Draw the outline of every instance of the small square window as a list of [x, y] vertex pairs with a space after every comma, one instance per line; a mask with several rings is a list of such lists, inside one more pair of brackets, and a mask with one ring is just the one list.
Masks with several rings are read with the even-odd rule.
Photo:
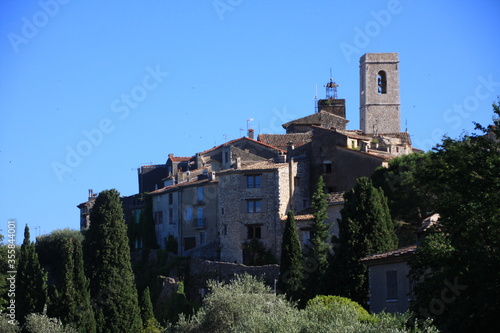
[[247, 228], [247, 233], [248, 239], [261, 239], [261, 225], [248, 225]]
[[156, 211], [155, 214], [155, 224], [162, 224], [163, 222], [163, 216], [162, 211]]
[[386, 271], [386, 283], [387, 299], [388, 301], [393, 300], [397, 300], [398, 298], [397, 274], [397, 270], [389, 270], [391, 271]]
[[324, 173], [328, 174], [332, 173], [332, 164], [330, 163], [325, 163], [323, 164], [324, 166]]
[[250, 213], [260, 213], [261, 211], [261, 204], [262, 200], [260, 199], [256, 199], [258, 200], [247, 200], [247, 212]]
[[247, 188], [260, 188], [261, 186], [261, 176], [259, 175], [247, 175]]

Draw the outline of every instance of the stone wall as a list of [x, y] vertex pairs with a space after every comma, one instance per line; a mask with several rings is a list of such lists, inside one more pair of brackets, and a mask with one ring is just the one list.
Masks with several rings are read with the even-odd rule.
[[200, 301], [207, 291], [207, 281], [212, 280], [223, 282], [228, 282], [236, 276], [241, 275], [246, 273], [250, 275], [262, 278], [267, 285], [274, 287], [275, 279], [278, 279], [279, 273], [279, 265], [251, 266], [246, 266], [242, 264], [237, 264], [225, 262], [208, 261], [195, 258], [190, 258], [189, 273], [185, 287], [186, 296], [190, 299]]

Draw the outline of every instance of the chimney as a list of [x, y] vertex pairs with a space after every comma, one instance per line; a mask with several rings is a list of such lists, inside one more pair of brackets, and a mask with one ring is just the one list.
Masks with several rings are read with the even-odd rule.
[[253, 139], [254, 139], [254, 129], [248, 129], [248, 138]]
[[94, 190], [90, 189], [88, 191], [88, 198], [90, 201], [93, 197], [93, 191]]
[[289, 143], [288, 141], [287, 154], [287, 161], [290, 161], [292, 158], [292, 153], [295, 147], [294, 146], [293, 142], [291, 140]]

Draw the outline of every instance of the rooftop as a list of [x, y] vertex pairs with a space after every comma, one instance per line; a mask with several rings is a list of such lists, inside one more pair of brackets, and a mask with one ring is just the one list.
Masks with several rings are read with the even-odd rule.
[[411, 255], [416, 252], [417, 247], [418, 246], [414, 245], [409, 246], [386, 252], [370, 255], [359, 260], [369, 265], [370, 264], [375, 264], [386, 260], [397, 259], [401, 259], [409, 255]]

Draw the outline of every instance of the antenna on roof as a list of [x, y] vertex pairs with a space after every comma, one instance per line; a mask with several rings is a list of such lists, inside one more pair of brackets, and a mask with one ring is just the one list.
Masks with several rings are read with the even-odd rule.
[[318, 92], [317, 85], [316, 83], [315, 89], [314, 106], [314, 112], [317, 113], [318, 111]]
[[333, 80], [332, 70], [330, 67], [330, 81], [325, 85], [326, 89], [326, 98], [331, 99], [337, 99], [337, 87], [339, 87], [339, 85], [334, 81]]

